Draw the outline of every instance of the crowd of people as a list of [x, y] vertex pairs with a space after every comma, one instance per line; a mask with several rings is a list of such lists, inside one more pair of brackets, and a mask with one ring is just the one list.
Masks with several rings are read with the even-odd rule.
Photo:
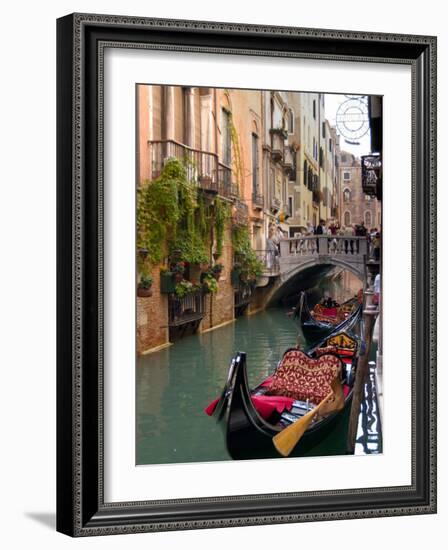
[[[369, 254], [373, 260], [380, 261], [381, 238], [380, 231], [375, 227], [369, 230], [363, 222], [347, 226], [341, 225], [337, 222], [331, 222], [327, 224], [324, 220], [320, 220], [319, 225], [315, 226], [308, 222], [306, 231], [303, 231], [299, 234], [304, 236], [321, 235], [327, 235], [335, 237], [345, 237], [345, 239], [330, 239], [329, 244], [329, 248], [331, 252], [337, 252], [354, 253], [359, 251], [359, 241], [352, 237], [367, 237], [369, 249]], [[315, 244], [310, 244], [318, 250], [318, 242]]]
[[[330, 253], [349, 253], [354, 254], [359, 252], [359, 241], [353, 237], [367, 237], [369, 255], [372, 260], [380, 261], [381, 239], [381, 235], [379, 230], [375, 227], [369, 230], [363, 222], [357, 224], [342, 226], [336, 221], [328, 223], [321, 219], [318, 225], [314, 226], [309, 222], [299, 233], [295, 233], [294, 237], [322, 236], [327, 235], [329, 236], [328, 246]], [[266, 246], [267, 250], [267, 263], [273, 266], [280, 253], [280, 240], [288, 238], [288, 234], [278, 225], [272, 224], [269, 229], [269, 233]], [[291, 243], [291, 247], [296, 247], [289, 252], [306, 253], [319, 253], [319, 239], [314, 239], [310, 240], [304, 239]]]

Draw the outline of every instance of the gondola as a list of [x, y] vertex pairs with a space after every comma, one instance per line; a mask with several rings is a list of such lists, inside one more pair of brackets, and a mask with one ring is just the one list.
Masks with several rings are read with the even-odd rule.
[[291, 315], [295, 323], [300, 327], [307, 342], [312, 345], [334, 333], [348, 330], [355, 320], [361, 315], [362, 303], [355, 297], [348, 300], [339, 306], [334, 308], [326, 308], [318, 304], [311, 312], [308, 306], [306, 298], [306, 293], [301, 291], [298, 302]]
[[[295, 360], [310, 361], [327, 361], [340, 364], [340, 378], [343, 395], [343, 403], [340, 409], [324, 416], [316, 415], [290, 456], [301, 456], [313, 453], [327, 436], [341, 423], [347, 422], [353, 391], [356, 368], [362, 345], [360, 336], [343, 332], [331, 336], [307, 353], [297, 348], [291, 348], [285, 351], [273, 374], [252, 390], [249, 389], [246, 367], [246, 353], [240, 352], [232, 359], [226, 384], [220, 398], [211, 403], [206, 410], [207, 414], [214, 416], [223, 429], [227, 449], [232, 459], [277, 458], [281, 456], [273, 443], [273, 437], [305, 415], [314, 406], [307, 401], [281, 395], [271, 395], [272, 381], [281, 368], [293, 356]], [[319, 455], [332, 454], [345, 454], [345, 442], [337, 441], [338, 451], [327, 448], [326, 452], [315, 452]]]

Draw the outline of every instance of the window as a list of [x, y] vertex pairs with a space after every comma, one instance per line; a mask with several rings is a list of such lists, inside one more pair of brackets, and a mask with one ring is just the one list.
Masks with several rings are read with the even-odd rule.
[[326, 134], [326, 129], [325, 122], [322, 122], [322, 136], [325, 140]]
[[346, 171], [343, 173], [343, 177], [344, 181], [350, 181], [351, 177], [351, 173]]
[[329, 142], [329, 151], [332, 152], [332, 140], [330, 137]]
[[313, 118], [316, 119], [316, 100], [313, 100]]
[[350, 202], [351, 198], [351, 191], [347, 188], [343, 191], [344, 202]]
[[290, 196], [288, 198], [288, 212], [291, 217], [293, 217], [294, 213], [293, 212], [293, 198], [294, 197]]
[[343, 163], [347, 162], [347, 156], [344, 154], [342, 154], [341, 157], [341, 162]]
[[294, 133], [294, 113], [292, 109], [289, 109], [288, 118], [288, 132], [290, 133]]
[[231, 166], [232, 161], [231, 154], [231, 113], [223, 108], [221, 115], [222, 141], [222, 155], [223, 163], [228, 166]]
[[307, 181], [308, 167], [307, 160], [304, 161], [303, 172], [303, 185], [307, 185]]
[[350, 216], [350, 212], [348, 211], [347, 210], [344, 214], [344, 224], [346, 227], [350, 225], [351, 221]]
[[258, 177], [259, 166], [258, 145], [258, 136], [253, 133], [252, 136], [252, 177], [253, 193], [258, 195], [258, 184], [259, 186]]

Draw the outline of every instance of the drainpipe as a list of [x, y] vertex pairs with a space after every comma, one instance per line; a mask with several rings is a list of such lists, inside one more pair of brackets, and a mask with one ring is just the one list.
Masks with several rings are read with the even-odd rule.
[[217, 92], [216, 88], [213, 88], [214, 100], [215, 121], [214, 128], [215, 126], [215, 152], [218, 156], [218, 160], [220, 156], [219, 154], [218, 137], [218, 109], [217, 96]]

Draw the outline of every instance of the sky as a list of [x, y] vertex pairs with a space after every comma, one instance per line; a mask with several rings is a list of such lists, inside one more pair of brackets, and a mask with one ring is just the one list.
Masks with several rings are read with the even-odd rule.
[[[350, 96], [335, 94], [325, 94], [325, 116], [331, 125], [336, 127], [339, 136], [341, 133], [336, 124], [336, 114], [340, 105], [346, 102], [342, 110], [347, 112], [347, 116], [352, 118], [353, 122], [348, 124], [350, 128], [354, 129], [360, 126], [362, 123], [359, 119], [360, 112], [357, 106], [358, 105], [357, 98], [363, 97], [367, 100], [366, 96]], [[353, 154], [358, 157], [370, 153], [370, 130], [362, 137], [347, 138], [341, 135], [340, 140], [340, 149]], [[346, 139], [359, 143], [359, 145], [347, 144]], [[350, 98], [356, 98], [351, 101]]]

